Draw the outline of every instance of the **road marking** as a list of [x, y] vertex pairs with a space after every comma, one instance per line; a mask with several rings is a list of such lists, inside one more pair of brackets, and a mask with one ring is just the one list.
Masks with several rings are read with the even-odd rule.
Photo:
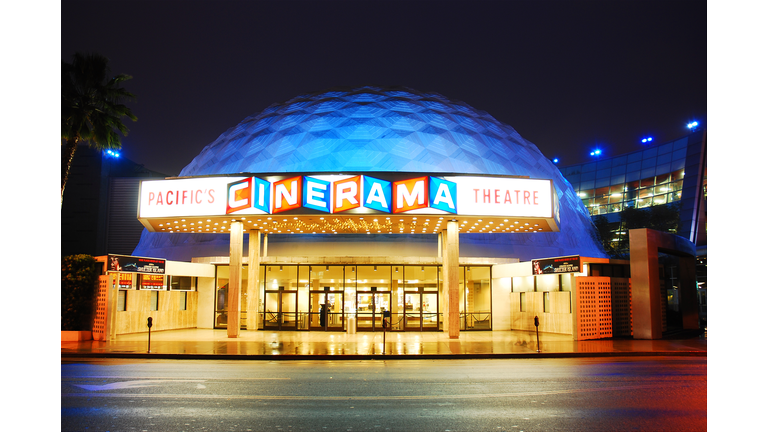
[[103, 385], [86, 385], [74, 384], [75, 386], [80, 387], [86, 390], [95, 391], [112, 390], [116, 390], [132, 388], [138, 388], [158, 386], [162, 384], [180, 382], [205, 382], [205, 380], [134, 380], [132, 381], [126, 381], [111, 383]]
[[[220, 381], [232, 380], [236, 381], [259, 380], [291, 380], [291, 377], [242, 377], [244, 378], [239, 377], [235, 378], [200, 378], [209, 381], [213, 380]], [[62, 381], [80, 381], [90, 379], [124, 379], [130, 377], [122, 376], [70, 376], [66, 377], [62, 377]], [[179, 380], [175, 377], [142, 377], [139, 379], [162, 380]]]

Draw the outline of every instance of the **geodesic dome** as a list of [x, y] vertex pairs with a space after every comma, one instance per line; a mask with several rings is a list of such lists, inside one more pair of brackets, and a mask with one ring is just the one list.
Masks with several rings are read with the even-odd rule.
[[[394, 88], [366, 86], [357, 88], [335, 89], [299, 96], [283, 103], [272, 105], [260, 113], [248, 117], [207, 146], [178, 176], [194, 176], [243, 173], [322, 172], [381, 172], [393, 171], [450, 174], [455, 173], [527, 176], [552, 179], [560, 202], [561, 232], [525, 234], [461, 234], [460, 256], [510, 257], [527, 259], [576, 254], [595, 257], [605, 256], [588, 213], [570, 185], [551, 161], [542, 154], [535, 145], [521, 137], [513, 128], [462, 102], [452, 101], [437, 93], [424, 93], [405, 87]], [[150, 233], [145, 231], [133, 255], [188, 261], [193, 256], [229, 255], [227, 235]], [[273, 235], [269, 241], [317, 241], [318, 235]], [[383, 241], [384, 236], [366, 236], [364, 241]]]

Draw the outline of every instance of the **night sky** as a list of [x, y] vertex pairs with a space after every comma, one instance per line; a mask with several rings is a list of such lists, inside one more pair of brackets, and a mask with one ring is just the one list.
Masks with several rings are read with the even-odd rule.
[[124, 73], [134, 76], [124, 86], [138, 96], [130, 105], [139, 121], [127, 123], [131, 133], [123, 139], [124, 157], [167, 175], [176, 175], [209, 143], [248, 116], [298, 95], [337, 86], [402, 85], [424, 92], [433, 91], [486, 112], [517, 130], [550, 158], [558, 157], [562, 166], [588, 161], [591, 148], [600, 147], [606, 156], [642, 149], [641, 138], [653, 135], [655, 144], [670, 141], [688, 133], [685, 125], [694, 119], [706, 127], [707, 107], [707, 3], [703, 1], [422, 1], [315, 1], [311, 2], [203, 1], [63, 1], [61, 5], [61, 59], [69, 62], [74, 52], [96, 52], [109, 57], [113, 73]]

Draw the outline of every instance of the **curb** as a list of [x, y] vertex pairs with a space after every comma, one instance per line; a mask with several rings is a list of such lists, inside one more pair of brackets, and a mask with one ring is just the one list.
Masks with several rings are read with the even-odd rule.
[[412, 360], [435, 359], [508, 359], [561, 358], [594, 358], [617, 357], [652, 357], [665, 356], [688, 357], [707, 357], [707, 351], [656, 351], [652, 352], [607, 352], [551, 353], [465, 354], [403, 355], [393, 354], [349, 355], [293, 355], [287, 354], [265, 355], [217, 354], [120, 353], [61, 353], [62, 360], [83, 358], [84, 359], [102, 358], [121, 359], [148, 359], [201, 360], [248, 360], [271, 361], [308, 360], [338, 360], [342, 361], [357, 360]]

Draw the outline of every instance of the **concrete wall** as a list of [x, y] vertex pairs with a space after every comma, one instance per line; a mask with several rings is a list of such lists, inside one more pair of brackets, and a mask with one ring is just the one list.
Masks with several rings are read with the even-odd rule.
[[[539, 320], [539, 332], [551, 333], [573, 334], [573, 321], [571, 311], [571, 292], [560, 291], [562, 292], [548, 292], [550, 311], [544, 313], [544, 292], [513, 292], [509, 294], [510, 314], [510, 329], [515, 330], [536, 331], [534, 318], [538, 316]], [[524, 297], [523, 305], [521, 309], [521, 297]]]
[[166, 275], [188, 276], [199, 277], [208, 277], [210, 278], [215, 277], [215, 267], [206, 263], [192, 263], [186, 262], [166, 261]]
[[197, 317], [197, 328], [210, 329], [214, 328], [214, 312], [215, 282], [215, 278], [212, 277], [208, 278], [198, 277], [198, 284], [197, 292], [198, 296]]
[[696, 290], [695, 265], [696, 248], [694, 244], [683, 237], [648, 229], [647, 228], [629, 230], [630, 246], [630, 262], [632, 278], [631, 296], [633, 337], [637, 339], [662, 339], [666, 311], [662, 307], [661, 288], [659, 270], [659, 252], [678, 256], [680, 264], [678, 290], [680, 309], [682, 316], [684, 329], [699, 329], [698, 299]]
[[[147, 332], [147, 318], [152, 317], [153, 321], [152, 331], [191, 328], [197, 328], [197, 315], [198, 293], [193, 291], [154, 291], [158, 293], [158, 310], [151, 311], [151, 298], [153, 290], [127, 290], [126, 295], [126, 311], [118, 311], [116, 319], [116, 334]], [[187, 296], [187, 310], [180, 310], [180, 298], [185, 292]]]
[[507, 278], [496, 278], [492, 279], [492, 328], [495, 330], [507, 330], [511, 328], [509, 295], [511, 287], [511, 280], [508, 276]]

